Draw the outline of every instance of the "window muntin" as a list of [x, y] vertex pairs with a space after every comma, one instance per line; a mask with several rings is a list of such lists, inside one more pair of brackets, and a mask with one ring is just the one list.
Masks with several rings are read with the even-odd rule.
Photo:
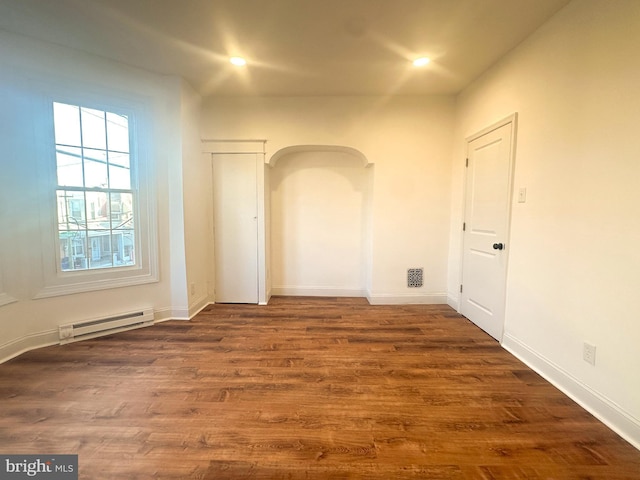
[[57, 176], [56, 184], [59, 267], [63, 272], [124, 267], [136, 265], [137, 226], [136, 211], [137, 192], [133, 189], [130, 140], [130, 124], [128, 116], [106, 111], [75, 105], [53, 102]]

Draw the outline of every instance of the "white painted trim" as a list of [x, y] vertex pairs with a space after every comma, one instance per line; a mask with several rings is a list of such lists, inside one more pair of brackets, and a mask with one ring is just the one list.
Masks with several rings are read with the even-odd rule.
[[18, 301], [17, 299], [5, 293], [0, 293], [0, 306], [9, 305], [7, 304], [13, 303]]
[[173, 307], [169, 306], [158, 309], [154, 309], [155, 319], [155, 323], [162, 322], [170, 320], [190, 320], [189, 311], [189, 307]]
[[[59, 285], [52, 285], [46, 286], [39, 290], [33, 297], [34, 300], [53, 297], [108, 289], [119, 288], [152, 283], [156, 283], [160, 280], [157, 275], [157, 269], [151, 273], [146, 273], [134, 276], [115, 278], [106, 278], [93, 281], [89, 279], [92, 271], [82, 276], [78, 276], [78, 281], [75, 283], [70, 283]], [[117, 274], [122, 272], [108, 272], [110, 273]]]
[[265, 152], [266, 139], [201, 139], [203, 153], [218, 154], [254, 153], [264, 154]]
[[259, 305], [268, 305], [269, 302], [272, 296], [272, 290], [270, 286], [269, 289], [267, 291], [266, 299], [264, 303], [261, 303], [260, 301]]
[[267, 243], [267, 238], [266, 234], [267, 230], [268, 207], [266, 193], [267, 185], [266, 187], [265, 154], [258, 154], [256, 157], [256, 186], [257, 220], [257, 231], [258, 237], [257, 242], [258, 250], [257, 254], [258, 292], [258, 304], [266, 304], [267, 300], [267, 272], [269, 268], [268, 262]]
[[189, 313], [189, 319], [192, 319], [194, 317], [210, 304], [213, 303], [210, 299], [208, 295], [205, 294], [195, 301], [188, 309]]
[[636, 448], [640, 450], [640, 421], [604, 395], [594, 390], [570, 374], [554, 363], [538, 353], [516, 338], [506, 332], [501, 343], [503, 347], [555, 386]]
[[518, 113], [514, 111], [514, 113], [492, 124], [485, 128], [470, 135], [465, 138], [466, 143], [469, 143], [491, 132], [511, 123], [516, 127], [517, 125], [517, 121]]
[[425, 294], [368, 294], [367, 298], [370, 304], [375, 305], [392, 305], [415, 304], [447, 304], [447, 295], [444, 293], [427, 293]]
[[56, 329], [23, 336], [0, 345], [0, 364], [29, 351], [41, 348], [59, 344], [59, 335], [57, 327]]
[[455, 310], [458, 311], [459, 309], [459, 295], [455, 295], [450, 293], [448, 294], [447, 295], [447, 299], [446, 303]]
[[328, 297], [332, 296], [347, 297], [366, 297], [366, 291], [362, 289], [337, 287], [315, 286], [274, 286], [271, 291], [272, 295], [279, 296], [311, 296]]
[[364, 167], [368, 167], [373, 164], [361, 151], [351, 147], [338, 145], [293, 145], [281, 149], [274, 153], [267, 162], [271, 167], [275, 167], [279, 159], [290, 154], [304, 152], [338, 152], [354, 156], [362, 161]]

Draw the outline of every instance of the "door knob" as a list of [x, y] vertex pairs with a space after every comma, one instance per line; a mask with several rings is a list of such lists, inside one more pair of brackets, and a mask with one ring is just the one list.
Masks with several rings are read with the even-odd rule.
[[504, 244], [502, 243], [494, 243], [493, 245], [493, 249], [498, 250], [503, 250], [504, 246]]

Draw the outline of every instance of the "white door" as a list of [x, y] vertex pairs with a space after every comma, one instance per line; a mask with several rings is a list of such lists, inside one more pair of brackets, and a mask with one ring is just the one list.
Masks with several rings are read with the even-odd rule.
[[255, 154], [213, 154], [213, 192], [215, 279], [215, 300], [219, 303], [258, 303], [258, 232], [257, 175], [257, 158]]
[[513, 148], [512, 142], [514, 121], [510, 121], [469, 139], [467, 145], [467, 154], [465, 210], [462, 278], [460, 312], [474, 323], [500, 342], [502, 338], [504, 319], [507, 261], [509, 248], [508, 237], [511, 199], [511, 187]]

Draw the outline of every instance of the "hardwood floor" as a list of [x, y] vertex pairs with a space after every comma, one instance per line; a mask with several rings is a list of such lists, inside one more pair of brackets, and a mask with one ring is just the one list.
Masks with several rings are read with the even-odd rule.
[[495, 341], [447, 306], [371, 306], [363, 299], [276, 297], [267, 306], [212, 305], [190, 322], [174, 321], [98, 339], [37, 350], [0, 365], [0, 453], [78, 453], [81, 479], [457, 479], [640, 479], [640, 453], [498, 345]]

